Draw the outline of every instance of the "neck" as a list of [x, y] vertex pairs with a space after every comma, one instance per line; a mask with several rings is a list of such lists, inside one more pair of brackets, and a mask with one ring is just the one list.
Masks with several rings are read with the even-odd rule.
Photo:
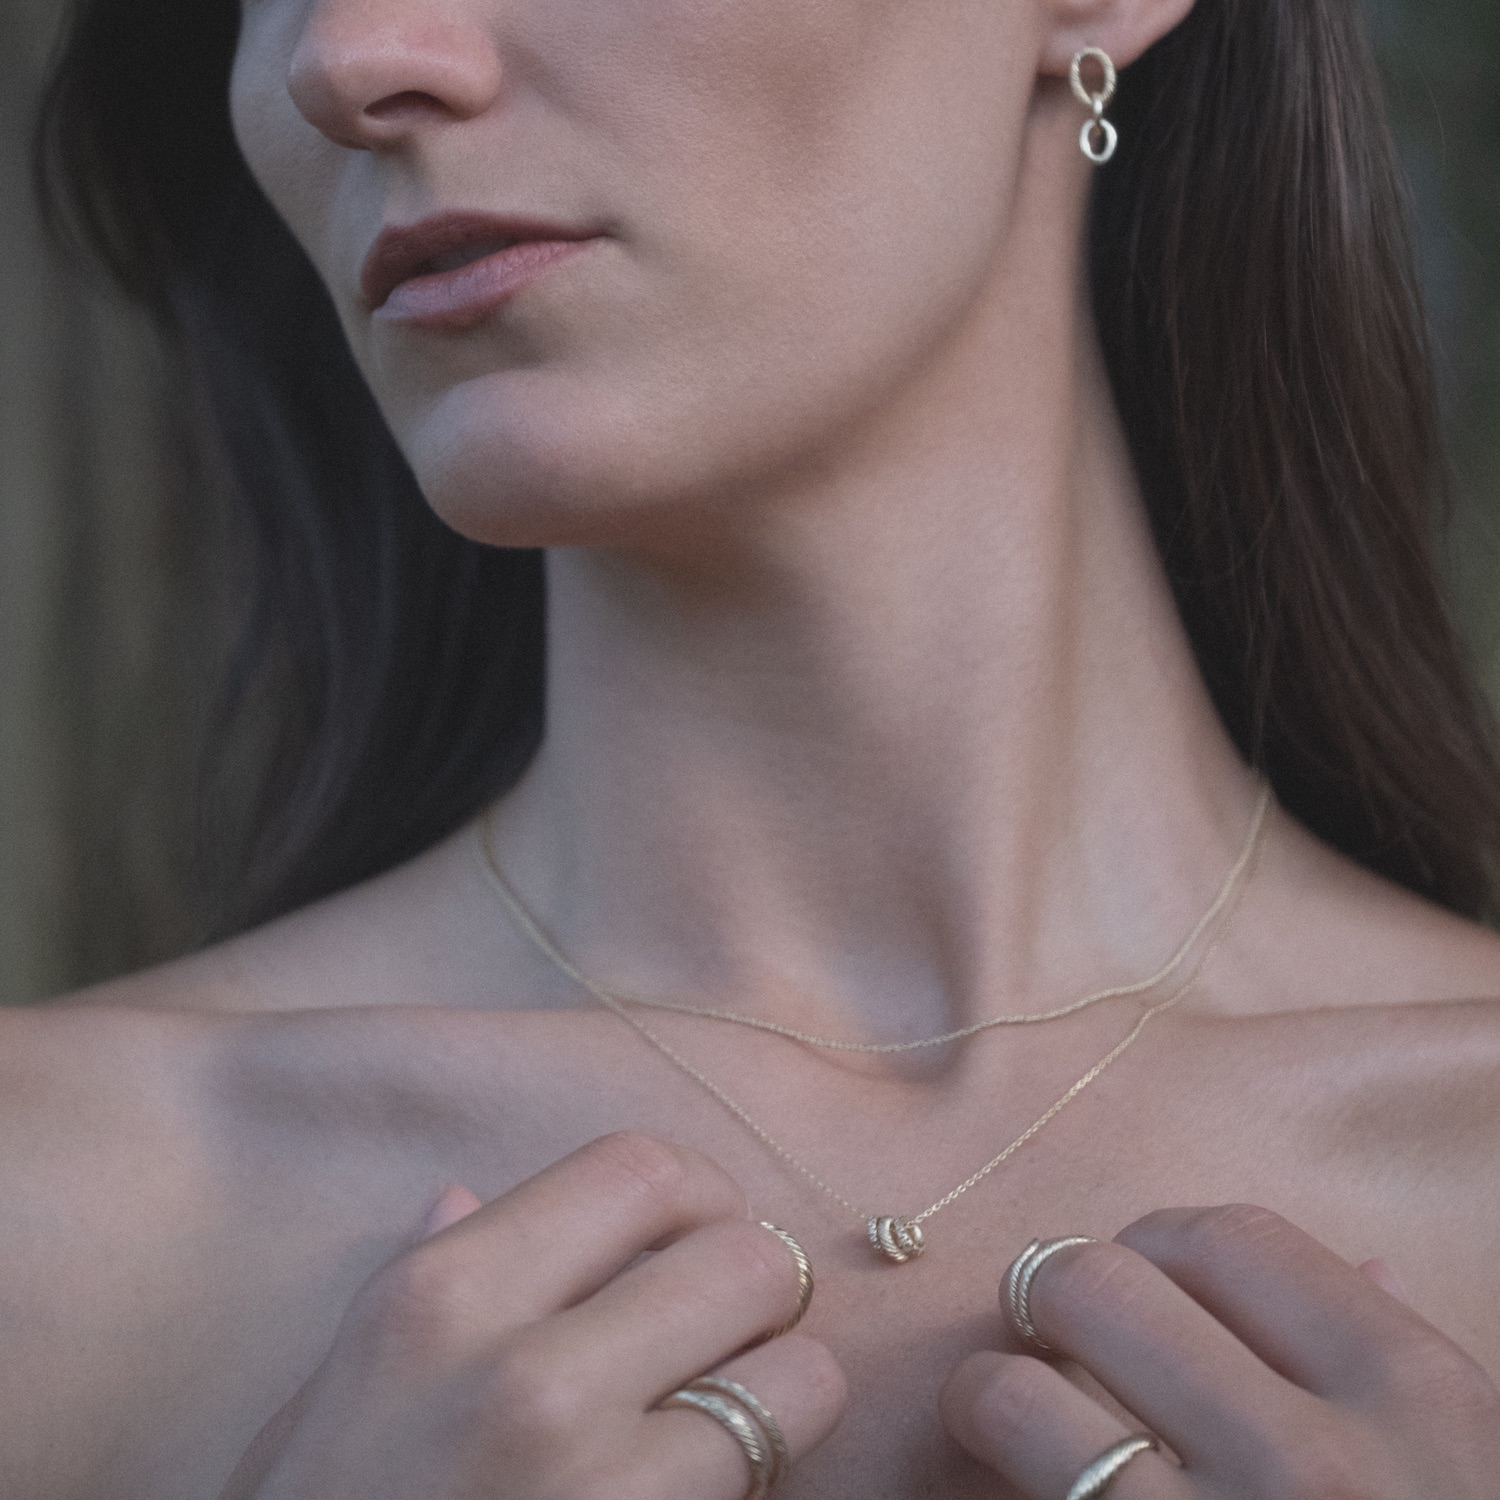
[[548, 732], [534, 767], [497, 814], [496, 845], [513, 882], [584, 970], [622, 991], [751, 1011], [815, 1029], [898, 1040], [1146, 975], [1170, 953], [1212, 898], [1246, 832], [1255, 790], [1209, 703], [1159, 565], [1077, 277], [1002, 276], [988, 306], [838, 450], [746, 493], [704, 502], [679, 549], [558, 549], [549, 556]]

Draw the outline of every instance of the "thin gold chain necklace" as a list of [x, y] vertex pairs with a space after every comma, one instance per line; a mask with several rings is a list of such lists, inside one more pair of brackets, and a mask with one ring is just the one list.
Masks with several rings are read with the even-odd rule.
[[[922, 1225], [1004, 1164], [1130, 1048], [1153, 1019], [1174, 1007], [1196, 987], [1214, 953], [1225, 938], [1259, 856], [1271, 804], [1270, 786], [1263, 783], [1246, 840], [1219, 896], [1193, 934], [1199, 936], [1213, 916], [1224, 913], [1224, 921], [1183, 984], [1170, 996], [1145, 1010], [1122, 1039], [995, 1156], [942, 1197], [914, 1216], [869, 1214], [832, 1187], [759, 1124], [737, 1101], [675, 1050], [629, 1009], [625, 1001], [583, 973], [567, 958], [533, 916], [502, 874], [485, 838], [483, 820], [475, 821], [473, 839], [481, 870], [525, 935], [556, 968], [629, 1026], [666, 1059], [705, 1090], [774, 1155], [837, 1205], [864, 1223], [871, 1246], [891, 1263], [905, 1263], [921, 1254], [926, 1244]], [[1054, 1014], [1064, 1014], [1081, 1007], [1076, 1004]], [[1137, 993], [1142, 986], [1133, 986], [1123, 993]], [[954, 1037], [984, 1029], [983, 1024]], [[731, 1019], [732, 1012], [714, 1018]]]
[[[889, 1055], [933, 1048], [969, 1038], [998, 1027], [1030, 1025], [1060, 1019], [1111, 999], [1146, 993], [1165, 983], [1179, 968], [1213, 921], [1230, 902], [1247, 865], [1248, 842], [1239, 859], [1232, 865], [1212, 903], [1172, 955], [1156, 972], [1138, 981], [1094, 991], [1055, 1009], [1032, 1013], [998, 1015], [954, 1030], [906, 1042], [864, 1042], [818, 1036], [772, 1020], [742, 1013], [637, 995], [613, 988], [608, 993], [624, 1004], [724, 1022], [773, 1034], [814, 1048], [851, 1053]], [[501, 875], [501, 893], [535, 944], [538, 938], [528, 928], [536, 925]], [[541, 950], [575, 982], [587, 988], [587, 983], [569, 962], [544, 946]], [[1269, 796], [1269, 789], [1263, 785], [1261, 796]], [[485, 858], [486, 867], [495, 862]]]

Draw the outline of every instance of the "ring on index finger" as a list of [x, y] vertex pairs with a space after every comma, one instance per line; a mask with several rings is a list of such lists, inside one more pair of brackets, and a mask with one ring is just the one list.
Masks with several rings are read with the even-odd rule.
[[798, 1280], [798, 1305], [792, 1316], [787, 1322], [767, 1336], [767, 1339], [779, 1337], [793, 1330], [802, 1320], [808, 1311], [814, 1291], [814, 1278], [810, 1260], [800, 1243], [787, 1231], [767, 1221], [761, 1221], [761, 1226], [777, 1237], [791, 1253], [797, 1266]]
[[1002, 1287], [1002, 1300], [1008, 1307], [1015, 1327], [1025, 1341], [1040, 1353], [1049, 1354], [1057, 1352], [1040, 1337], [1032, 1318], [1030, 1308], [1030, 1294], [1035, 1277], [1041, 1266], [1054, 1254], [1070, 1247], [1098, 1242], [1087, 1236], [1071, 1236], [1045, 1241], [1033, 1240], [1011, 1265]]

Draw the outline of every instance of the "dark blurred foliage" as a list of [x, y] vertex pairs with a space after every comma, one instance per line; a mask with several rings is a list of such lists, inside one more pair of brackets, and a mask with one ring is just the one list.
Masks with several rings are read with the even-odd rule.
[[1366, 0], [1385, 72], [1395, 126], [1412, 190], [1424, 287], [1428, 302], [1455, 481], [1456, 508], [1448, 560], [1455, 594], [1490, 689], [1500, 697], [1500, 5], [1494, 0]]

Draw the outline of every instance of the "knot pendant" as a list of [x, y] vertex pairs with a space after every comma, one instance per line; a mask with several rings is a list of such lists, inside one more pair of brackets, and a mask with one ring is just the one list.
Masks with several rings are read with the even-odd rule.
[[917, 1258], [924, 1250], [924, 1236], [920, 1226], [916, 1221], [892, 1216], [869, 1217], [867, 1224], [869, 1238], [872, 1248], [893, 1262], [899, 1264]]

